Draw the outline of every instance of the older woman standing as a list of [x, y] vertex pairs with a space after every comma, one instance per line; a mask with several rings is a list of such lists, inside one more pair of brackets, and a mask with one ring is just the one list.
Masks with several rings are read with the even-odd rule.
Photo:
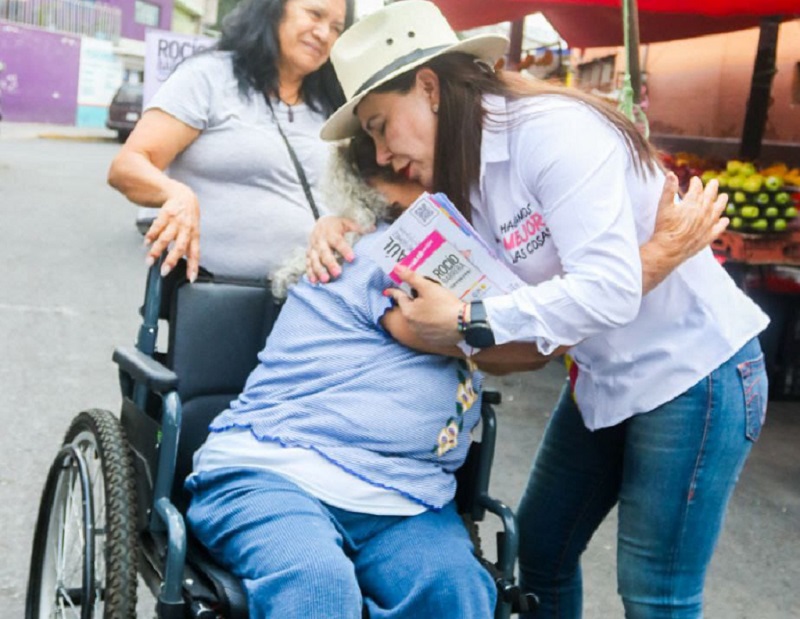
[[530, 285], [508, 294], [465, 305], [448, 291], [406, 270], [401, 275], [418, 293], [414, 299], [395, 289], [390, 292], [413, 330], [433, 346], [464, 342], [475, 349], [476, 360], [493, 358], [507, 341], [533, 341], [544, 356], [570, 346], [577, 368], [548, 424], [519, 510], [521, 584], [543, 600], [537, 617], [580, 618], [582, 601], [580, 557], [594, 531], [615, 504], [619, 509], [617, 584], [629, 619], [701, 618], [704, 578], [734, 485], [762, 425], [766, 409], [767, 378], [757, 337], [768, 319], [735, 285], [707, 249], [672, 270], [649, 276], [639, 246], [653, 233], [657, 199], [664, 177], [651, 148], [626, 118], [583, 95], [491, 70], [503, 44], [490, 38], [461, 42], [432, 3], [407, 0], [369, 16], [345, 35], [333, 49], [332, 59], [349, 101], [326, 122], [322, 136], [336, 140], [362, 128], [375, 140], [378, 162], [451, 197], [503, 259]]
[[315, 188], [327, 163], [328, 149], [317, 136], [322, 123], [344, 100], [329, 61], [330, 48], [352, 19], [352, 0], [245, 0], [226, 18], [221, 39], [214, 49], [186, 60], [161, 87], [110, 167], [108, 182], [136, 204], [162, 209], [146, 235], [151, 263], [172, 243], [163, 270], [165, 275], [185, 254], [189, 279], [196, 277], [200, 261], [200, 238], [202, 233], [202, 265], [215, 274], [257, 278], [267, 277], [291, 249], [303, 245], [318, 213], [326, 212]]

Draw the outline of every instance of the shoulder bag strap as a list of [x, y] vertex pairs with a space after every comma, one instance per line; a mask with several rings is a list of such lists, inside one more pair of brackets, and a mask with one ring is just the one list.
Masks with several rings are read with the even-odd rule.
[[283, 130], [278, 120], [268, 96], [264, 93], [264, 98], [266, 103], [271, 112], [278, 130], [286, 146], [297, 173], [315, 220], [319, 219], [320, 215], [312, 194], [308, 181], [301, 163]]

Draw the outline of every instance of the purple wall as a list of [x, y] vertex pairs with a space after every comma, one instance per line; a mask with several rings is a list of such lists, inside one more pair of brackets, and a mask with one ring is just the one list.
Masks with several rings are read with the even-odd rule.
[[144, 36], [146, 28], [154, 28], [164, 30], [171, 30], [173, 7], [173, 0], [144, 0], [150, 4], [161, 7], [158, 26], [140, 24], [135, 21], [135, 8], [136, 0], [109, 0], [107, 4], [117, 7], [122, 11], [121, 37], [139, 40], [144, 40]]
[[76, 114], [80, 51], [80, 37], [54, 33], [0, 20], [0, 59], [7, 65], [0, 75], [0, 104], [4, 120], [23, 122], [44, 122], [74, 125]]

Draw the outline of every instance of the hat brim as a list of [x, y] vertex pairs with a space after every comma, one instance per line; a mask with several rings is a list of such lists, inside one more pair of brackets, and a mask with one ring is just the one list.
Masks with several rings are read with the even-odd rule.
[[469, 54], [487, 62], [492, 65], [503, 56], [508, 45], [508, 39], [502, 35], [490, 34], [482, 34], [470, 38], [415, 60], [407, 64], [377, 81], [364, 91], [353, 97], [331, 115], [320, 130], [320, 135], [323, 140], [332, 141], [351, 137], [358, 132], [360, 125], [354, 110], [363, 98], [378, 87], [403, 74], [443, 54], [458, 52]]

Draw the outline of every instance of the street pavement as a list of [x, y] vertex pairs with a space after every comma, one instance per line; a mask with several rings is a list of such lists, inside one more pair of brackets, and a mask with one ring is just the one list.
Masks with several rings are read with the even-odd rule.
[[[134, 226], [135, 208], [104, 184], [107, 167], [118, 148], [112, 132], [40, 125], [4, 124], [0, 123], [0, 342], [0, 392], [4, 395], [0, 413], [0, 560], [0, 619], [15, 619], [23, 615], [29, 555], [38, 501], [48, 467], [73, 416], [83, 409], [98, 407], [116, 411], [119, 406], [117, 375], [110, 356], [115, 346], [132, 344], [138, 324], [137, 309], [142, 300], [145, 272], [141, 239]], [[708, 578], [706, 618], [714, 619], [798, 619], [800, 613], [800, 403], [772, 403], [767, 424], [738, 485]], [[493, 494], [513, 506], [525, 483], [533, 454], [564, 377], [563, 368], [553, 363], [540, 372], [490, 380], [503, 393], [503, 404], [498, 408], [499, 432], [492, 484]], [[596, 533], [584, 557], [585, 619], [609, 619], [623, 616], [615, 585], [615, 512]], [[495, 524], [483, 528], [482, 538], [491, 555]], [[146, 597], [140, 604], [139, 617], [152, 617], [153, 602]]]

